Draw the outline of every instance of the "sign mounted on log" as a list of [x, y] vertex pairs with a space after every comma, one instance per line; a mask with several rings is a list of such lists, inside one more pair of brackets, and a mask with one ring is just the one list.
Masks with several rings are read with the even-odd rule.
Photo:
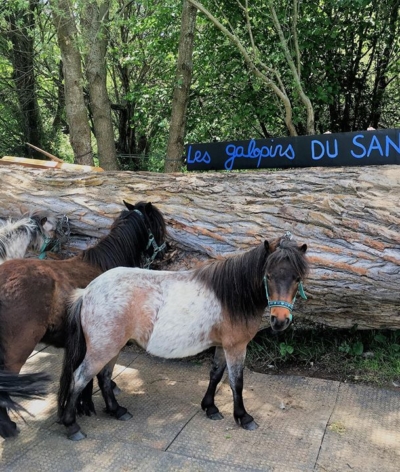
[[396, 129], [366, 131], [293, 137], [264, 139], [243, 141], [219, 142], [196, 144], [190, 144], [186, 146], [186, 161], [188, 170], [225, 170], [300, 167], [309, 167], [356, 166], [394, 164], [400, 165], [400, 130]]

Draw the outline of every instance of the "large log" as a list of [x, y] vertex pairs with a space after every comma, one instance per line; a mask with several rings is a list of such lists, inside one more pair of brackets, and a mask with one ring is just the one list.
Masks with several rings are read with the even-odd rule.
[[206, 258], [246, 251], [264, 239], [271, 239], [290, 231], [299, 242], [308, 244], [312, 271], [305, 285], [309, 300], [296, 302], [295, 315], [336, 327], [383, 328], [400, 329], [400, 166], [378, 166], [374, 167], [329, 168], [314, 168], [269, 172], [161, 174], [153, 173], [111, 172], [84, 174], [54, 170], [49, 171], [8, 167], [0, 168], [0, 216], [14, 216], [21, 206], [36, 209], [46, 209], [68, 215], [73, 233], [94, 238], [104, 235], [121, 208], [123, 199], [133, 202], [144, 200], [154, 202], [165, 215], [171, 240], [181, 250], [194, 251]]

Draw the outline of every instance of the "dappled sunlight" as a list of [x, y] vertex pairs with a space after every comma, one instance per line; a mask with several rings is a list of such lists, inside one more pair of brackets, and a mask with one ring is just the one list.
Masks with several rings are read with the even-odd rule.
[[371, 436], [371, 441], [375, 444], [383, 448], [390, 448], [400, 457], [400, 431], [386, 430], [388, 429], [380, 428], [378, 427], [372, 431]]

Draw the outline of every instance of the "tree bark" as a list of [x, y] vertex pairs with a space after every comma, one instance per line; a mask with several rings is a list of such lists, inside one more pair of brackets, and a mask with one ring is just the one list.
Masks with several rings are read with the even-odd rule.
[[63, 65], [65, 96], [66, 114], [69, 127], [70, 142], [74, 153], [74, 162], [83, 165], [94, 165], [92, 153], [91, 140], [91, 133], [88, 121], [88, 117], [84, 99], [83, 88], [83, 78], [81, 64], [81, 55], [78, 47], [77, 38], [78, 34], [70, 0], [52, 0], [51, 5], [53, 20], [57, 33], [58, 42], [61, 52]]
[[106, 0], [99, 3], [93, 0], [86, 2], [82, 16], [83, 32], [83, 36], [86, 44], [85, 65], [87, 81], [88, 81], [90, 101], [90, 109], [93, 117], [94, 131], [96, 137], [98, 153], [99, 163], [102, 168], [106, 170], [119, 170], [116, 154], [115, 141], [111, 116], [111, 108], [106, 85], [107, 73], [105, 56], [108, 42], [107, 36], [106, 25], [108, 18], [110, 1]]
[[265, 239], [273, 239], [290, 230], [298, 243], [307, 243], [311, 270], [310, 276], [304, 283], [308, 301], [296, 301], [294, 315], [336, 327], [383, 328], [400, 329], [400, 292], [399, 288], [400, 266], [400, 166], [372, 166], [343, 168], [314, 168], [269, 172], [160, 174], [141, 172], [108, 172], [81, 175], [73, 172], [21, 169], [17, 167], [0, 167], [0, 218], [15, 215], [21, 206], [47, 210], [68, 215], [73, 233], [97, 238], [107, 233], [111, 223], [121, 209], [123, 199], [133, 203], [139, 200], [151, 201], [162, 211], [166, 219], [171, 240], [179, 249], [197, 253], [201, 259], [247, 251]]
[[192, 58], [193, 54], [197, 9], [190, 4], [187, 0], [183, 0], [183, 4], [181, 24], [180, 39], [174, 90], [172, 104], [172, 110], [164, 171], [167, 172], [175, 172], [180, 170], [182, 163], [182, 157], [184, 153], [184, 140], [186, 128], [186, 116], [189, 99], [189, 97], [193, 66]]

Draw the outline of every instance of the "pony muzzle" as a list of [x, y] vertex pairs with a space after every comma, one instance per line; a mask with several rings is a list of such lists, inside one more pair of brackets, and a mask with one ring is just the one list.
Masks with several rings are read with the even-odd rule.
[[293, 318], [292, 314], [288, 307], [275, 307], [270, 307], [270, 321], [271, 327], [273, 331], [282, 331], [286, 329], [290, 324]]

